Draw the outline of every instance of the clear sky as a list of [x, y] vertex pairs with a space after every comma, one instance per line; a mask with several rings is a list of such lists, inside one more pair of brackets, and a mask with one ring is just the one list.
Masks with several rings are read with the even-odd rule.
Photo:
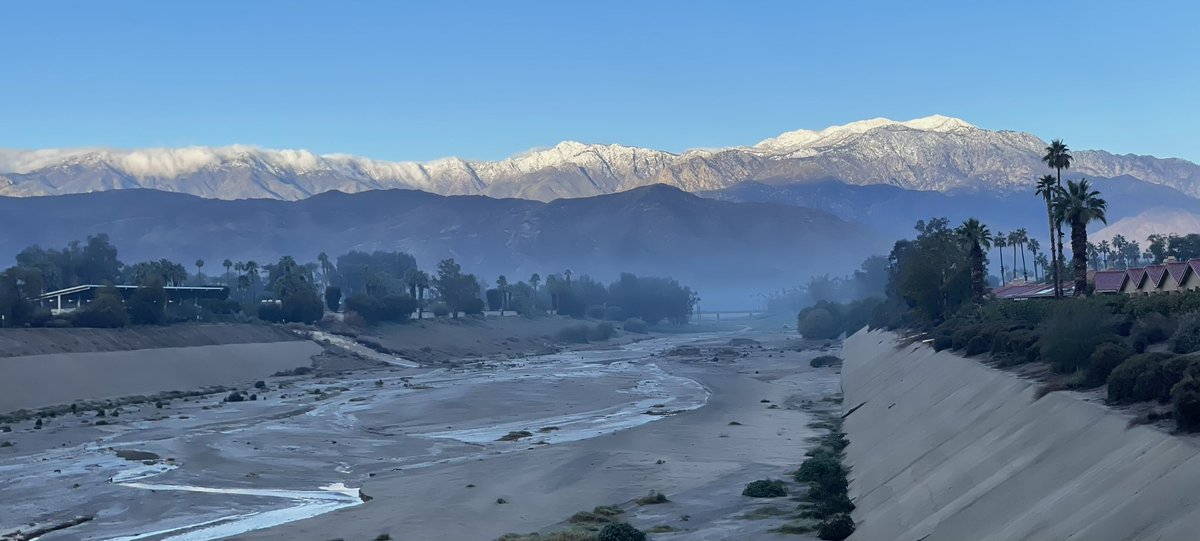
[[753, 143], [781, 132], [881, 116], [902, 120], [937, 113], [959, 117], [984, 128], [1029, 131], [1045, 139], [1061, 137], [1076, 149], [1093, 148], [1200, 160], [1200, 1], [981, 2], [731, 1], [478, 2], [116, 1], [5, 1], [0, 11], [0, 148], [32, 148], [83, 146], [125, 147], [241, 144], [359, 154], [381, 159], [422, 160], [451, 155], [489, 160], [567, 139], [677, 150]]

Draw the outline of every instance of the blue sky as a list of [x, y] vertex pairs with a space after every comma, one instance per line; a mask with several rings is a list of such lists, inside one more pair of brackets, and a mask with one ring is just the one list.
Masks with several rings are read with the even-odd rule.
[[436, 2], [171, 1], [137, 2], [61, 2], [39, 0], [4, 4], [0, 34], [0, 147], [251, 145], [359, 154], [382, 159], [429, 159], [448, 155], [492, 159], [567, 139], [678, 150], [752, 143], [791, 129], [814, 128], [877, 116], [902, 120], [937, 113], [960, 117], [984, 128], [1028, 131], [1047, 139], [1061, 136], [1072, 146], [1200, 160], [1196, 131], [1200, 118], [1200, 2], [957, 2]]

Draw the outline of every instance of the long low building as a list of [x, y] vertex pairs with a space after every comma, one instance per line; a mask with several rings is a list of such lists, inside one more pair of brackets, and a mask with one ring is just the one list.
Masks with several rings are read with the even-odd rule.
[[[44, 293], [33, 299], [34, 303], [44, 308], [48, 308], [53, 314], [69, 313], [85, 306], [94, 299], [101, 289], [108, 286], [90, 284], [85, 284]], [[228, 298], [229, 288], [222, 286], [166, 286], [164, 289], [169, 303], [175, 303], [205, 299], [223, 300]], [[124, 300], [128, 301], [137, 290], [139, 286], [127, 285], [114, 285]]]
[[1169, 260], [1163, 264], [1153, 265], [1125, 270], [1110, 270], [1094, 272], [1093, 280], [1095, 293], [1115, 293], [1136, 294], [1167, 293], [1200, 289], [1200, 259], [1192, 259], [1182, 262]]

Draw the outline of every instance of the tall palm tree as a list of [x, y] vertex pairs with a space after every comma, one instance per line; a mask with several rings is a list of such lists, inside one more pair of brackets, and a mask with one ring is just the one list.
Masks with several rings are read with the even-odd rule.
[[201, 270], [205, 263], [203, 259], [198, 259], [194, 262], [197, 269], [197, 285], [203, 285], [203, 278], [201, 272]]
[[[1065, 143], [1059, 139], [1054, 139], [1045, 149], [1046, 153], [1041, 160], [1049, 167], [1056, 170], [1056, 188], [1062, 188], [1061, 170], [1065, 169], [1069, 169], [1073, 160], [1073, 156], [1069, 153], [1069, 149]], [[1065, 266], [1065, 254], [1063, 246], [1063, 237], [1062, 222], [1056, 223], [1057, 241], [1057, 247], [1059, 259], [1059, 264]], [[1060, 276], [1058, 280], [1060, 290], [1061, 290], [1063, 281]]]
[[1043, 271], [1043, 278], [1048, 278], [1048, 270], [1050, 263], [1046, 258], [1045, 252], [1038, 254], [1035, 258], [1035, 267], [1040, 266]]
[[1066, 188], [1060, 188], [1055, 209], [1058, 216], [1070, 225], [1075, 287], [1074, 296], [1086, 295], [1087, 279], [1087, 225], [1094, 220], [1106, 223], [1107, 203], [1085, 178], [1077, 182], [1069, 181]]
[[260, 277], [259, 270], [260, 268], [256, 261], [250, 260], [244, 263], [243, 266], [247, 277], [250, 283], [252, 295], [250, 299], [254, 302], [257, 302], [257, 289]]
[[318, 263], [319, 263], [322, 276], [322, 284], [326, 289], [330, 285], [329, 281], [331, 272], [333, 266], [328, 255], [324, 251], [318, 254]]
[[1055, 214], [1053, 209], [1056, 186], [1054, 177], [1050, 175], [1044, 175], [1038, 179], [1035, 194], [1044, 197], [1048, 217], [1051, 254], [1051, 266], [1055, 297], [1059, 298], [1062, 294], [1061, 283], [1059, 272], [1059, 265], [1061, 245], [1056, 249], [1054, 240], [1056, 228]]
[[1100, 253], [1102, 257], [1102, 265], [1104, 270], [1109, 270], [1109, 257], [1112, 251], [1111, 247], [1109, 244], [1108, 240], [1102, 240], [1097, 246], [1097, 248]]
[[1020, 239], [1016, 230], [1008, 233], [1007, 241], [1008, 245], [1012, 247], [1013, 251], [1013, 263], [1011, 268], [1014, 282], [1017, 280], [1017, 256], [1018, 246], [1020, 243]]
[[968, 248], [971, 270], [971, 279], [973, 299], [978, 304], [982, 304], [986, 294], [985, 250], [990, 249], [993, 237], [987, 227], [973, 217], [963, 222], [957, 231], [960, 239]]
[[1038, 273], [1039, 266], [1038, 257], [1040, 253], [1040, 242], [1035, 238], [1028, 238], [1027, 242], [1027, 246], [1034, 264], [1035, 276], [1035, 280], [1040, 280], [1040, 277]]
[[418, 320], [423, 318], [424, 295], [430, 286], [432, 280], [429, 274], [423, 271], [418, 271], [415, 277], [415, 284], [417, 292], [416, 298], [417, 300]]
[[504, 275], [500, 275], [497, 279], [497, 289], [499, 292], [501, 300], [501, 304], [500, 315], [503, 316], [508, 307], [508, 295], [509, 285], [507, 279]]
[[[1021, 262], [1023, 279], [1028, 283], [1028, 271], [1025, 256], [1025, 246], [1029, 239], [1028, 231], [1024, 228], [1021, 228], [1016, 231], [1017, 242], [1020, 246]], [[1014, 262], [1014, 273], [1015, 271], [1015, 260]]]
[[1127, 248], [1129, 244], [1123, 235], [1117, 234], [1112, 239], [1112, 249], [1115, 257], [1116, 265], [1120, 270], [1125, 270], [1129, 268], [1128, 262], [1126, 260]]
[[541, 278], [539, 274], [535, 272], [531, 276], [529, 280], [533, 290], [533, 297], [532, 301], [533, 307], [536, 310], [538, 306], [538, 287], [541, 282]]
[[226, 284], [231, 286], [232, 280], [231, 269], [235, 264], [229, 259], [223, 259], [225, 260], [221, 263], [226, 270]]
[[1004, 259], [1003, 248], [1007, 246], [1007, 234], [1003, 232], [997, 232], [992, 237], [991, 245], [997, 248], [999, 254], [1000, 272], [1000, 276], [1001, 286], [1005, 285], [1006, 277], [1006, 273], [1004, 265]]

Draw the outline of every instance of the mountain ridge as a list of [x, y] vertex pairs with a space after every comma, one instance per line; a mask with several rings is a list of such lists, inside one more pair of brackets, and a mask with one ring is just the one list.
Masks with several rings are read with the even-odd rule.
[[[482, 195], [542, 200], [600, 195], [662, 182], [691, 192], [722, 190], [746, 181], [792, 183], [831, 178], [853, 185], [889, 184], [910, 190], [1010, 192], [1022, 189], [1047, 170], [1040, 160], [1045, 141], [1031, 134], [1006, 130], [984, 130], [957, 118], [935, 115], [902, 122], [876, 118], [823, 129], [790, 131], [748, 146], [688, 150], [678, 153], [631, 146], [563, 141], [552, 147], [527, 151], [493, 162], [450, 157], [424, 162], [393, 162], [340, 154], [318, 155], [305, 150], [270, 150], [246, 145], [120, 150], [80, 149], [20, 151], [0, 149], [0, 196], [54, 195], [118, 189], [145, 188], [193, 194], [214, 199], [266, 198], [296, 200], [333, 190], [351, 193], [383, 189], [416, 189], [444, 195]], [[1193, 197], [1200, 197], [1200, 165], [1179, 159], [1091, 150], [1072, 151], [1077, 160], [1066, 176], [1133, 177], [1145, 182], [1171, 187]]]

